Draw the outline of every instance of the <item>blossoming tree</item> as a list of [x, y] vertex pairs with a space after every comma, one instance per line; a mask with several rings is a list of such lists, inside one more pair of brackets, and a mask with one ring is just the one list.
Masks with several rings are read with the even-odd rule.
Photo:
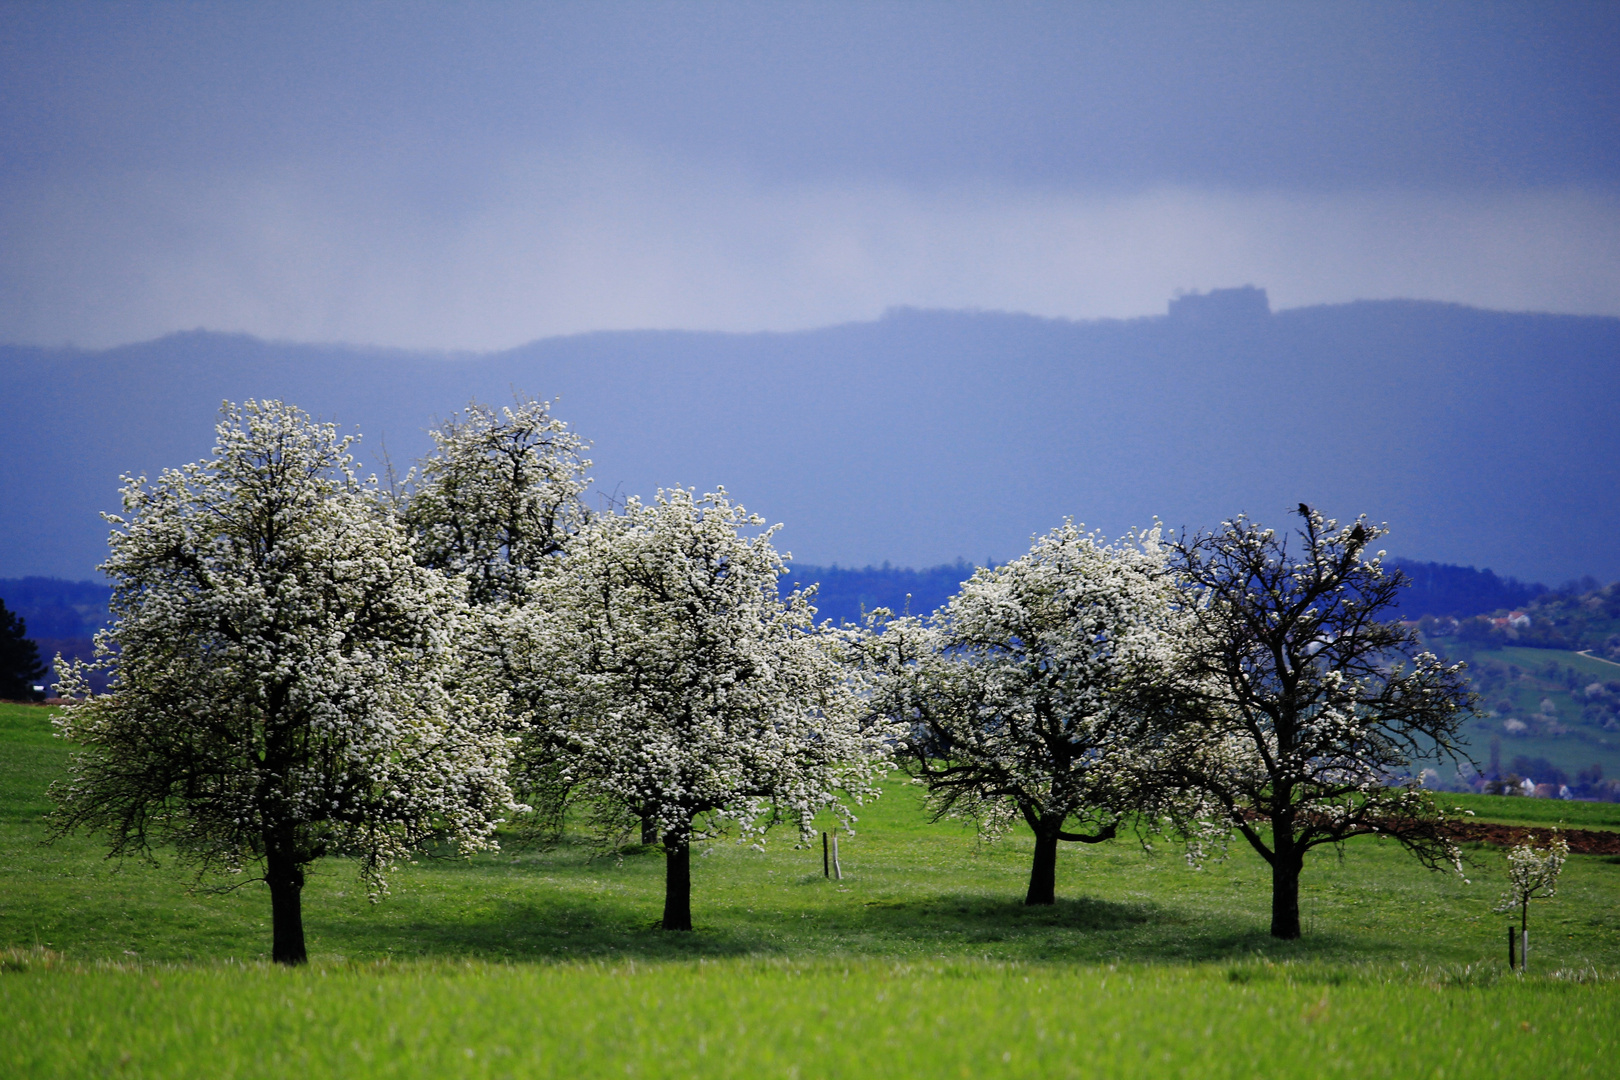
[[588, 444], [550, 412], [550, 402], [519, 399], [515, 406], [499, 410], [476, 402], [430, 433], [436, 448], [422, 463], [420, 478], [408, 500], [404, 517], [419, 536], [419, 558], [425, 563], [466, 579], [474, 604], [522, 600], [533, 577], [562, 550], [588, 517], [581, 497], [589, 483], [590, 461], [582, 456]]
[[[510, 667], [523, 633], [512, 634], [513, 612], [531, 602], [534, 583], [556, 565], [569, 542], [590, 517], [583, 499], [591, 462], [582, 456], [589, 445], [551, 412], [551, 403], [521, 398], [500, 410], [475, 402], [430, 433], [436, 448], [421, 462], [401, 515], [417, 538], [417, 560], [465, 582], [475, 613], [476, 630], [464, 638], [465, 678], [482, 683], [491, 699], [507, 700], [509, 727], [522, 730], [537, 706], [524, 692], [537, 686]], [[520, 797], [531, 809], [521, 817], [532, 836], [549, 837], [560, 833], [566, 799], [554, 748], [528, 739], [515, 759], [510, 777]]]
[[1026, 555], [1000, 567], [979, 569], [931, 619], [892, 619], [867, 651], [877, 658], [879, 706], [909, 725], [908, 761], [926, 788], [936, 816], [969, 816], [992, 840], [1021, 818], [1035, 834], [1035, 848], [1025, 904], [1054, 904], [1058, 845], [1063, 841], [1094, 843], [1113, 838], [1126, 812], [1147, 810], [1160, 796], [1138, 781], [1166, 733], [1134, 705], [1133, 686], [1167, 665], [1175, 618], [1175, 596], [1155, 530], [1136, 541], [1108, 546], [1069, 523], [1036, 540]]
[[1162, 684], [1189, 709], [1185, 716], [1202, 737], [1185, 741], [1175, 780], [1207, 793], [1273, 871], [1271, 935], [1287, 939], [1300, 937], [1298, 893], [1304, 857], [1314, 847], [1368, 834], [1394, 838], [1428, 866], [1459, 865], [1457, 848], [1444, 835], [1442, 818], [1430, 794], [1397, 779], [1421, 756], [1460, 756], [1459, 729], [1473, 707], [1461, 664], [1447, 665], [1421, 648], [1415, 632], [1392, 619], [1404, 577], [1366, 549], [1384, 530], [1361, 521], [1344, 528], [1301, 503], [1297, 549], [1275, 531], [1240, 517], [1211, 533], [1182, 538], [1173, 545], [1173, 563], [1189, 593], [1190, 628], [1180, 677]]
[[772, 823], [790, 821], [808, 843], [817, 812], [828, 807], [852, 821], [844, 794], [858, 801], [875, 796], [888, 751], [886, 725], [868, 721], [838, 656], [843, 636], [815, 625], [808, 596], [800, 591], [780, 599], [776, 584], [784, 563], [770, 542], [774, 529], [753, 533], [765, 522], [729, 501], [723, 490], [702, 497], [678, 488], [660, 493], [652, 504], [631, 498], [621, 514], [599, 516], [575, 538], [556, 573], [546, 576], [533, 605], [514, 615], [511, 640], [527, 642], [529, 682], [518, 690], [537, 705], [533, 737], [556, 749], [576, 804], [587, 807], [603, 840], [623, 836], [637, 818], [654, 822], [666, 856], [665, 929], [691, 929], [690, 862], [692, 845], [730, 828], [757, 842]]
[[66, 668], [62, 689], [83, 699], [58, 720], [60, 734], [80, 746], [69, 779], [55, 786], [57, 834], [81, 826], [109, 833], [113, 854], [151, 856], [165, 843], [202, 868], [236, 875], [253, 868], [271, 892], [274, 960], [294, 965], [306, 959], [300, 896], [307, 864], [331, 852], [353, 855], [375, 898], [390, 864], [428, 840], [449, 840], [466, 852], [489, 846], [497, 818], [512, 805], [505, 778], [508, 748], [491, 705], [459, 684], [458, 639], [468, 619], [460, 585], [417, 563], [410, 538], [374, 485], [355, 476], [349, 440], [289, 405], [252, 402], [225, 409], [213, 458], [161, 474], [155, 483], [128, 477], [104, 572], [114, 581], [112, 627], [98, 635], [95, 665], [113, 673], [108, 693], [90, 695], [84, 664]]
[[1537, 848], [1529, 839], [1516, 845], [1508, 852], [1509, 887], [1494, 910], [1499, 913], [1519, 913], [1521, 917], [1519, 961], [1521, 971], [1527, 970], [1528, 952], [1528, 910], [1532, 899], [1549, 899], [1556, 895], [1557, 882], [1569, 853], [1567, 841], [1556, 833], [1546, 848]]

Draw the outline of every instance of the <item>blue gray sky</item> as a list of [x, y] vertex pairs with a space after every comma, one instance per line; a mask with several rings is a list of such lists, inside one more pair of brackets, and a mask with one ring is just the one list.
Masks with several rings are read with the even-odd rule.
[[0, 5], [0, 342], [108, 346], [199, 326], [290, 339], [457, 349], [495, 349], [550, 335], [620, 328], [795, 329], [874, 317], [893, 305], [1003, 309], [1075, 318], [1159, 313], [1174, 291], [1256, 283], [1282, 308], [1363, 298], [1432, 298], [1503, 309], [1620, 315], [1620, 4], [1593, 4], [902, 4], [120, 4]]

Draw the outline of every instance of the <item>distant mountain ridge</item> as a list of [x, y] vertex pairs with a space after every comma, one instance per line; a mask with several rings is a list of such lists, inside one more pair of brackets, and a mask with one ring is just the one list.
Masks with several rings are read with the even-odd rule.
[[515, 390], [561, 400], [556, 411], [594, 442], [596, 487], [608, 498], [677, 483], [728, 490], [748, 507], [787, 525], [779, 541], [809, 564], [859, 566], [898, 556], [914, 566], [950, 565], [969, 552], [1010, 559], [1067, 515], [1113, 536], [1162, 516], [1170, 527], [1206, 528], [1241, 511], [1280, 528], [1300, 500], [1341, 518], [1365, 512], [1394, 526], [1387, 546], [1446, 565], [1496, 566], [1522, 579], [1620, 578], [1620, 319], [1491, 312], [1419, 301], [1377, 301], [1272, 312], [1256, 288], [1178, 298], [1169, 316], [1079, 323], [1014, 314], [896, 310], [877, 321], [792, 333], [623, 332], [550, 339], [499, 353], [475, 355], [270, 343], [245, 336], [195, 332], [105, 351], [0, 346], [0, 575], [84, 578], [104, 556], [106, 527], [97, 512], [116, 508], [119, 472], [152, 472], [206, 456], [220, 400], [278, 396], [364, 433], [361, 459], [376, 468], [385, 448], [401, 470], [427, 448], [425, 428], [475, 398], [498, 403]]

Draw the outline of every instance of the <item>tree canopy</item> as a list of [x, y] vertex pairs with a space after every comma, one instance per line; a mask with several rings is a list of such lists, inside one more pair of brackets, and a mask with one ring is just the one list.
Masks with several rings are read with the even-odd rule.
[[24, 619], [7, 608], [4, 601], [0, 599], [0, 699], [33, 700], [39, 696], [33, 688], [46, 674], [47, 668], [41, 661], [36, 643], [27, 637], [27, 627]]
[[1387, 530], [1361, 520], [1343, 527], [1302, 503], [1297, 542], [1243, 517], [1173, 543], [1173, 565], [1187, 591], [1189, 622], [1177, 678], [1162, 680], [1158, 691], [1177, 699], [1181, 721], [1193, 732], [1167, 781], [1205, 792], [1273, 871], [1272, 935], [1285, 939], [1300, 936], [1298, 890], [1304, 855], [1313, 848], [1367, 833], [1395, 838], [1430, 867], [1459, 862], [1431, 796], [1405, 777], [1415, 759], [1462, 755], [1460, 731], [1474, 704], [1460, 664], [1447, 665], [1422, 647], [1415, 632], [1392, 618], [1404, 578], [1367, 547]]
[[935, 816], [968, 816], [992, 839], [1021, 819], [1034, 832], [1036, 843], [1026, 904], [1054, 903], [1057, 843], [1113, 839], [1125, 814], [1147, 812], [1164, 795], [1139, 782], [1166, 734], [1135, 701], [1135, 684], [1168, 665], [1177, 620], [1176, 593], [1156, 531], [1111, 546], [1069, 523], [1035, 540], [1029, 552], [1010, 564], [977, 570], [948, 604], [928, 619], [905, 618], [890, 620], [871, 650], [881, 670], [879, 700], [909, 728], [907, 761], [928, 792]]
[[513, 611], [510, 639], [528, 655], [514, 657], [510, 670], [527, 670], [518, 691], [536, 705], [531, 736], [560, 758], [561, 780], [605, 841], [624, 836], [638, 819], [652, 822], [667, 855], [665, 928], [690, 930], [690, 849], [730, 827], [757, 843], [773, 823], [788, 822], [808, 841], [817, 812], [828, 808], [853, 821], [843, 794], [858, 800], [875, 796], [888, 753], [887, 725], [865, 717], [838, 654], [845, 636], [816, 624], [808, 593], [778, 597], [777, 580], [784, 567], [763, 520], [731, 502], [723, 490], [700, 497], [677, 487], [660, 493], [652, 504], [631, 498], [621, 513], [598, 516], [571, 543], [556, 573], [546, 576], [529, 607]]
[[410, 537], [375, 484], [355, 476], [348, 438], [282, 402], [250, 402], [225, 408], [213, 457], [158, 476], [127, 478], [103, 570], [114, 583], [112, 627], [97, 636], [97, 665], [112, 672], [110, 692], [90, 695], [85, 664], [63, 672], [63, 692], [83, 698], [58, 720], [60, 733], [80, 745], [70, 779], [55, 786], [58, 830], [86, 827], [109, 833], [114, 855], [152, 855], [161, 843], [234, 882], [251, 869], [270, 886], [275, 960], [296, 964], [305, 958], [300, 899], [306, 865], [330, 852], [351, 854], [373, 892], [382, 891], [388, 866], [431, 838], [447, 840], [466, 852], [488, 846], [497, 819], [512, 805], [506, 778], [507, 740], [498, 729], [494, 707], [461, 683], [459, 649], [469, 616], [459, 584], [417, 563]]
[[588, 516], [582, 498], [591, 462], [582, 455], [588, 444], [550, 411], [550, 402], [522, 399], [499, 411], [476, 402], [429, 433], [436, 448], [422, 463], [420, 478], [406, 505], [405, 519], [419, 537], [419, 559], [467, 581], [471, 601], [482, 604], [523, 599], [534, 576], [548, 559], [558, 556]]

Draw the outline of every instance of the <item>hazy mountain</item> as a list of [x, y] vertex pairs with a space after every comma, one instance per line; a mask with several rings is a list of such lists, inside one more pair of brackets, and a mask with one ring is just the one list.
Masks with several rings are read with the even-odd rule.
[[150, 472], [206, 455], [220, 400], [276, 395], [363, 431], [362, 458], [374, 466], [384, 445], [402, 467], [426, 449], [425, 427], [473, 397], [497, 402], [515, 390], [562, 399], [557, 411], [595, 443], [597, 487], [606, 494], [649, 493], [658, 485], [724, 486], [751, 508], [787, 526], [778, 541], [806, 563], [933, 565], [1013, 557], [1067, 514], [1113, 535], [1161, 516], [1169, 526], [1208, 526], [1241, 510], [1280, 526], [1302, 499], [1343, 518], [1364, 512], [1395, 527], [1385, 546], [1410, 557], [1486, 567], [1527, 579], [1620, 578], [1620, 319], [1500, 313], [1425, 302], [1371, 302], [1270, 312], [1259, 290], [1232, 290], [1177, 300], [1166, 317], [1080, 323], [1008, 314], [895, 310], [879, 321], [792, 333], [633, 332], [554, 338], [493, 355], [444, 355], [277, 343], [200, 331], [105, 351], [1, 347], [0, 576], [87, 577], [103, 555], [106, 529], [96, 512], [115, 509], [119, 471]]

